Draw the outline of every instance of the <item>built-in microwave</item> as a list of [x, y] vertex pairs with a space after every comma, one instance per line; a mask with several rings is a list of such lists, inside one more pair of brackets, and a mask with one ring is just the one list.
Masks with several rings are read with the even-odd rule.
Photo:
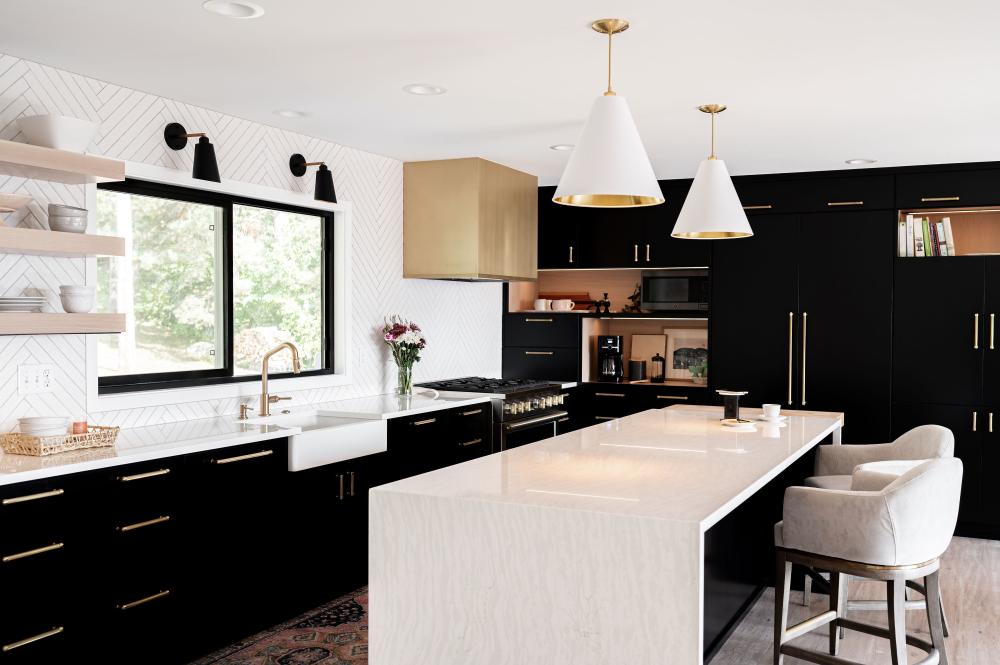
[[640, 306], [643, 310], [679, 312], [706, 312], [709, 307], [709, 273], [707, 268], [684, 269], [669, 269], [641, 271], [641, 299]]

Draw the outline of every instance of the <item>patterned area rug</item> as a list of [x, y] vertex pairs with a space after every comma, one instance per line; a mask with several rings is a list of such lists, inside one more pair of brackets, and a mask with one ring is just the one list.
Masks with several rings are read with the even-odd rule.
[[367, 617], [368, 599], [367, 588], [362, 588], [285, 623], [264, 631], [197, 661], [190, 665], [334, 665], [366, 663], [368, 650]]

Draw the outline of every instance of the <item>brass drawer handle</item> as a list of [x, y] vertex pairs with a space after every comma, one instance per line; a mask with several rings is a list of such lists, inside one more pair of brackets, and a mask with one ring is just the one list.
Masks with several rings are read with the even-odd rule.
[[995, 330], [996, 314], [992, 312], [989, 316], [990, 321], [989, 342], [989, 350], [995, 350]]
[[480, 415], [483, 411], [481, 408], [479, 409], [463, 412], [460, 414], [463, 416]]
[[480, 438], [478, 438], [473, 440], [459, 443], [459, 446], [464, 447], [466, 447], [482, 443], [483, 440]]
[[615, 393], [599, 392], [595, 392], [593, 396], [604, 397], [612, 397], [621, 398], [625, 397], [625, 393]]
[[2, 558], [2, 562], [5, 563], [14, 561], [26, 558], [61, 549], [65, 546], [63, 542], [53, 543], [53, 544], [13, 554], [7, 555]]
[[126, 603], [117, 605], [118, 610], [127, 610], [170, 595], [170, 590], [162, 590], [154, 594]]
[[48, 491], [34, 494], [2, 499], [2, 505], [11, 505], [58, 496], [64, 494], [64, 489], [55, 489]]
[[978, 413], [974, 411], [972, 414], [972, 432], [977, 432], [978, 428]]
[[961, 196], [947, 196], [945, 197], [922, 197], [920, 202], [932, 202], [955, 201], [959, 201]]
[[574, 263], [574, 258], [573, 253], [574, 249], [572, 245], [570, 245], [569, 248], [569, 258], [568, 262], [571, 264]]
[[430, 418], [425, 420], [415, 421], [411, 424], [414, 426], [420, 426], [435, 423], [438, 418]]
[[645, 249], [646, 247], [646, 253], [645, 258], [646, 262], [650, 262], [650, 244], [646, 244]]
[[275, 452], [271, 449], [228, 458], [216, 459], [212, 459], [211, 463], [220, 465], [260, 458], [272, 455]]
[[639, 260], [638, 254], [639, 248], [638, 244], [634, 244], [634, 262], [638, 262]]
[[555, 353], [551, 351], [524, 351], [525, 355], [534, 356], [551, 356]]
[[988, 433], [993, 433], [993, 416], [994, 416], [993, 412], [989, 412], [988, 417]]
[[827, 205], [828, 207], [847, 206], [857, 206], [864, 205], [864, 201], [844, 201], [840, 202], [828, 202]]
[[168, 515], [167, 515], [140, 522], [131, 524], [124, 526], [116, 527], [116, 530], [120, 532], [130, 532], [142, 528], [162, 523], [167, 522], [172, 518]]
[[618, 418], [618, 417], [599, 416], [595, 416], [593, 417], [597, 420], [614, 420]]
[[655, 398], [665, 400], [688, 400], [688, 396], [670, 395], [657, 395]]
[[132, 475], [123, 476], [119, 476], [118, 479], [121, 482], [129, 482], [161, 476], [169, 474], [171, 471], [170, 467]]
[[974, 328], [973, 349], [978, 351], [979, 347], [979, 339], [980, 317], [979, 313], [974, 313]]
[[766, 204], [764, 205], [747, 205], [743, 206], [743, 210], [769, 210], [774, 208], [771, 204]]
[[532, 322], [539, 323], [552, 323], [554, 319], [550, 318], [524, 318], [524, 322], [528, 323]]
[[566, 422], [570, 420], [571, 419], [567, 416], [568, 417], [564, 417], [557, 420], [558, 423]]
[[63, 625], [52, 628], [52, 629], [24, 639], [4, 645], [1, 650], [5, 653], [30, 644], [62, 633], [64, 629]]

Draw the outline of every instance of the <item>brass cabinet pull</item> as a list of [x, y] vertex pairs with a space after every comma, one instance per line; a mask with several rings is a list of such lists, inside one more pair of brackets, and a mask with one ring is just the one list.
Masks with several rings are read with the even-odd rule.
[[980, 317], [979, 313], [974, 313], [974, 341], [973, 346], [974, 350], [979, 350], [979, 321]]
[[990, 313], [989, 349], [991, 350], [995, 350], [995, 325], [996, 313]]
[[599, 392], [595, 392], [593, 396], [606, 397], [612, 397], [621, 398], [625, 397], [625, 393], [615, 393]]
[[988, 417], [988, 431], [989, 433], [993, 433], [993, 416], [994, 416], [993, 412], [989, 412]]
[[688, 396], [670, 395], [657, 395], [655, 399], [666, 400], [688, 400]]
[[269, 456], [275, 452], [271, 449], [261, 451], [227, 458], [217, 459], [212, 459], [211, 463], [220, 465], [249, 460]]
[[460, 442], [458, 445], [462, 447], [466, 447], [481, 443], [483, 441], [481, 438], [477, 438], [470, 441], [464, 442]]
[[977, 431], [978, 419], [978, 415], [976, 411], [975, 410], [972, 414], [972, 432], [976, 432]]
[[616, 417], [602, 416], [595, 416], [593, 417], [597, 420], [614, 420], [618, 418]]
[[808, 313], [803, 311], [802, 318], [802, 376], [801, 399], [801, 405], [806, 406], [806, 376], [807, 340], [807, 321]]
[[464, 412], [461, 413], [462, 416], [466, 416], [477, 415], [481, 414], [484, 411], [480, 408], [481, 409], [472, 410]]
[[525, 355], [532, 356], [550, 356], [554, 355], [554, 351], [524, 351]]
[[650, 262], [650, 244], [646, 244], [645, 248], [646, 250], [646, 254], [645, 258], [646, 262]]
[[2, 505], [10, 505], [59, 496], [65, 493], [63, 489], [54, 489], [49, 491], [39, 493], [8, 498], [4, 498], [2, 501]]
[[638, 257], [638, 244], [634, 244], [634, 262], [638, 262], [639, 258]]
[[847, 206], [855, 206], [864, 205], [864, 201], [844, 201], [840, 202], [828, 202], [827, 205], [828, 207]]
[[559, 423], [566, 422], [570, 420], [570, 419], [567, 415], [567, 417], [560, 418], [555, 422]]
[[788, 332], [788, 376], [787, 399], [787, 403], [790, 407], [793, 403], [793, 340], [794, 318], [794, 313], [789, 311]]
[[119, 476], [118, 479], [121, 482], [130, 482], [145, 479], [167, 475], [171, 472], [171, 468], [164, 468], [153, 471], [131, 475], [123, 476]]
[[64, 629], [63, 625], [52, 628], [52, 629], [24, 639], [4, 645], [1, 650], [5, 653], [30, 644], [62, 633]]
[[63, 542], [53, 543], [53, 544], [13, 554], [3, 556], [2, 561], [4, 563], [10, 562], [26, 558], [61, 549], [65, 546]]
[[572, 245], [570, 245], [569, 248], [569, 258], [568, 262], [572, 264], [574, 261], [573, 251], [574, 249]]
[[747, 205], [743, 206], [743, 210], [769, 210], [774, 208], [771, 204], [766, 204], [764, 205]]
[[954, 201], [959, 201], [961, 196], [946, 196], [944, 197], [922, 197], [920, 202], [931, 202]]
[[438, 418], [431, 418], [423, 420], [413, 422], [412, 425], [416, 426], [420, 426], [435, 423]]
[[525, 323], [552, 323], [554, 319], [550, 318], [524, 318]]
[[170, 590], [162, 590], [154, 594], [126, 603], [117, 605], [118, 610], [127, 610], [144, 604], [170, 595]]
[[349, 474], [349, 496], [354, 497], [355, 495], [355, 472], [351, 471]]
[[130, 532], [142, 528], [162, 523], [167, 522], [172, 518], [168, 515], [158, 517], [144, 521], [123, 526], [116, 527], [116, 530], [120, 532]]
[[344, 500], [345, 496], [345, 489], [344, 474], [338, 474], [338, 500]]

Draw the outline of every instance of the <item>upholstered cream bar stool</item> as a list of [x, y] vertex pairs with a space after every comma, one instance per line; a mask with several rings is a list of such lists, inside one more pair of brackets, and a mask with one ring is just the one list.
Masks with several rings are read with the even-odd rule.
[[[846, 490], [851, 488], [853, 471], [859, 467], [871, 472], [885, 473], [887, 478], [900, 475], [927, 459], [954, 457], [954, 436], [950, 429], [936, 425], [923, 425], [908, 431], [891, 443], [860, 445], [821, 446], [817, 448], [814, 476], [808, 478], [804, 481], [806, 486], [828, 489]], [[847, 610], [885, 610], [885, 603], [878, 601], [852, 601], [847, 598]], [[802, 601], [805, 606], [810, 606], [813, 576], [820, 577], [816, 571], [807, 568]], [[907, 600], [907, 608], [923, 610], [924, 600]], [[911, 583], [911, 587], [922, 593], [918, 585]], [[948, 625], [945, 618], [945, 635], [949, 634]]]
[[[775, 526], [776, 566], [774, 664], [781, 665], [786, 655], [822, 665], [860, 665], [839, 657], [838, 627], [890, 639], [892, 665], [907, 665], [906, 644], [922, 649], [928, 654], [918, 665], [947, 665], [939, 593], [939, 559], [950, 543], [957, 519], [962, 477], [962, 462], [955, 458], [927, 460], [876, 490], [886, 476], [859, 471], [851, 481], [865, 490], [832, 490], [809, 487], [790, 487], [785, 492], [782, 521]], [[791, 575], [793, 563], [831, 572], [831, 589], [829, 610], [788, 628], [787, 624]], [[845, 618], [843, 592], [845, 575], [887, 582], [888, 629]], [[931, 643], [905, 633], [905, 583], [924, 578], [927, 597], [926, 609], [931, 635]], [[829, 655], [792, 645], [788, 642], [823, 625], [829, 625]]]

